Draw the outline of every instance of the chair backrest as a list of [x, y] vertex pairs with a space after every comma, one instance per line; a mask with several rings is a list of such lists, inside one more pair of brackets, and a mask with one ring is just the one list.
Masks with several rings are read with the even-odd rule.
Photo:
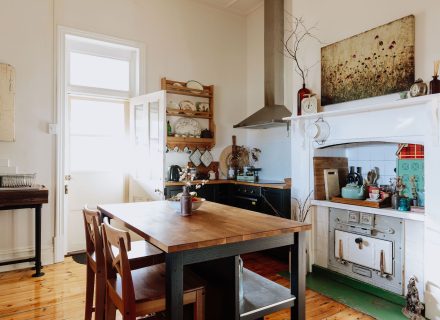
[[97, 210], [93, 210], [85, 206], [83, 210], [84, 224], [85, 228], [86, 246], [86, 250], [88, 256], [91, 260], [94, 253], [95, 255], [96, 264], [98, 268], [104, 268], [104, 257], [103, 242], [100, 228], [101, 222], [101, 213]]
[[[135, 295], [130, 265], [128, 257], [128, 253], [131, 249], [131, 242], [129, 232], [114, 228], [105, 221], [102, 226], [103, 226], [104, 249], [106, 265], [106, 281], [108, 286], [111, 286], [113, 294], [110, 295], [112, 299], [116, 298], [124, 306], [124, 310], [120, 310], [124, 315], [128, 312], [135, 312]], [[116, 295], [116, 280], [118, 274], [120, 277], [122, 289], [122, 296]]]

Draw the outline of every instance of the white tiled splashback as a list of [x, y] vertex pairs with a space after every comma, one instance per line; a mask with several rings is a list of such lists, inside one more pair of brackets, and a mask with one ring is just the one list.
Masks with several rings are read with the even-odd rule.
[[388, 185], [390, 178], [395, 178], [396, 175], [395, 170], [397, 162], [397, 158], [396, 153], [399, 145], [390, 143], [369, 143], [367, 144], [353, 144], [346, 147], [346, 155], [349, 161], [349, 166], [361, 167], [363, 177], [366, 178], [368, 171], [376, 167], [379, 168], [379, 174], [378, 185]]

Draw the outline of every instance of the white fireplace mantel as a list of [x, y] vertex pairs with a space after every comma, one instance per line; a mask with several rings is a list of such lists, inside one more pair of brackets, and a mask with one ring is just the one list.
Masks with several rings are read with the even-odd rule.
[[320, 118], [330, 124], [330, 136], [323, 145], [314, 144], [318, 149], [334, 145], [356, 142], [393, 142], [400, 143], [404, 142], [425, 144], [428, 138], [434, 145], [438, 145], [440, 141], [439, 121], [440, 115], [440, 94], [407, 99], [402, 99], [379, 103], [369, 104], [365, 102], [361, 105], [358, 101], [354, 107], [346, 103], [343, 108], [330, 111], [284, 118], [292, 121], [292, 130], [299, 133], [304, 147], [307, 136], [306, 131], [308, 126]]
[[[299, 199], [305, 199], [314, 186], [313, 158], [317, 149], [346, 144], [362, 142], [369, 143], [382, 142], [423, 144], [425, 148], [425, 217], [410, 216], [415, 219], [407, 219], [408, 229], [413, 231], [406, 233], [406, 254], [416, 257], [424, 257], [419, 260], [413, 258], [413, 267], [423, 274], [419, 288], [426, 304], [426, 317], [440, 320], [440, 273], [438, 269], [440, 263], [440, 94], [414, 98], [376, 103], [371, 103], [367, 100], [348, 103], [338, 106], [332, 106], [333, 110], [316, 114], [290, 117], [292, 130], [292, 197]], [[321, 117], [330, 127], [330, 134], [323, 144], [318, 144], [307, 136], [307, 128]], [[313, 254], [315, 248], [323, 244], [313, 242], [320, 237], [310, 236], [311, 263], [316, 260]], [[314, 202], [317, 209], [315, 215], [326, 211], [326, 207]], [[314, 236], [319, 232], [314, 224]]]

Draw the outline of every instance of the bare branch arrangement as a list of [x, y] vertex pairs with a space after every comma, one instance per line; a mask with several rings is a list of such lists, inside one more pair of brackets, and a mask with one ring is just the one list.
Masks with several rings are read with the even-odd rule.
[[299, 55], [299, 50], [302, 43], [307, 40], [313, 39], [317, 41], [322, 44], [319, 38], [312, 33], [317, 28], [316, 24], [311, 27], [307, 27], [302, 17], [295, 17], [289, 13], [285, 13], [288, 18], [288, 22], [290, 26], [289, 30], [286, 30], [285, 33], [286, 37], [283, 42], [283, 47], [284, 55], [293, 60], [295, 64], [295, 71], [302, 79], [304, 85], [309, 72], [315, 65], [317, 65], [321, 60], [316, 61], [313, 65], [309, 66], [304, 65], [300, 62]]
[[297, 198], [293, 198], [293, 199], [296, 203], [296, 205], [294, 209], [294, 217], [293, 217], [295, 221], [304, 222], [306, 219], [308, 215], [311, 210], [311, 196], [313, 193], [313, 189], [308, 195], [304, 201], [301, 200]]

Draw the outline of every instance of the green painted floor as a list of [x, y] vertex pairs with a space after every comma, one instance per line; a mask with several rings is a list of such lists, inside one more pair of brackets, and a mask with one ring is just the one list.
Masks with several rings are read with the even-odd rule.
[[[367, 293], [363, 292], [351, 287], [327, 278], [325, 276], [313, 273], [307, 275], [307, 288], [320, 293], [328, 297], [352, 308], [362, 312], [380, 320], [389, 320], [408, 319], [401, 313], [402, 306], [392, 303]], [[289, 277], [289, 272], [283, 272], [279, 274], [284, 277]]]

